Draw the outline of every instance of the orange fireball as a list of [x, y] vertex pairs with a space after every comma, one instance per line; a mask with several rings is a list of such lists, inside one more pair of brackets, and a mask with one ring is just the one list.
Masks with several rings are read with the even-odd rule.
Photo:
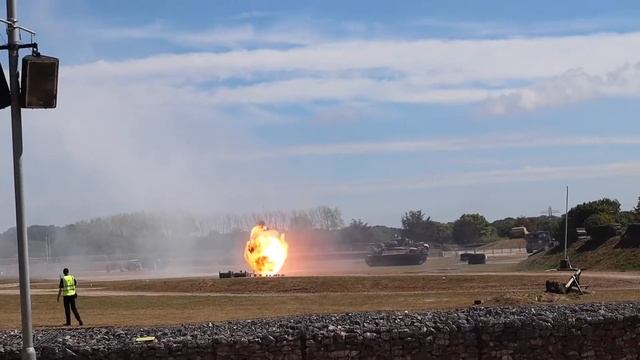
[[246, 261], [255, 273], [262, 275], [273, 275], [278, 273], [281, 269], [287, 257], [288, 247], [286, 242], [284, 233], [280, 234], [277, 230], [269, 230], [262, 222], [251, 229], [250, 238], [245, 247], [244, 256]]

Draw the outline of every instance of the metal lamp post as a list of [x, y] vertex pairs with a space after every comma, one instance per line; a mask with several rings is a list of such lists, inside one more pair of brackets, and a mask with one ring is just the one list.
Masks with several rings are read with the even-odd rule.
[[565, 208], [565, 212], [564, 243], [564, 256], [559, 265], [558, 270], [573, 270], [568, 257], [568, 225], [569, 217], [568, 219], [569, 205], [569, 188], [567, 185], [566, 189]]
[[21, 100], [20, 83], [18, 70], [19, 50], [25, 48], [37, 49], [37, 44], [33, 43], [23, 44], [19, 43], [19, 33], [21, 29], [33, 35], [36, 33], [18, 25], [17, 17], [16, 0], [6, 0], [7, 20], [0, 20], [7, 25], [8, 44], [0, 46], [0, 50], [8, 50], [11, 115], [13, 154], [14, 181], [16, 216], [17, 244], [18, 256], [22, 331], [22, 348], [21, 357], [25, 360], [36, 360], [36, 355], [33, 343], [30, 283], [29, 264], [29, 256], [25, 215], [22, 167], [23, 143], [22, 137]]
[[569, 197], [569, 188], [567, 185], [566, 190], [566, 202], [565, 223], [565, 227], [564, 232], [565, 236], [564, 247], [564, 260], [568, 261], [567, 255], [567, 251], [568, 231], [568, 215], [569, 207], [568, 209]]
[[18, 254], [22, 332], [22, 359], [26, 360], [37, 359], [33, 343], [29, 261], [28, 244], [26, 234], [27, 230], [25, 221], [24, 194], [22, 174], [22, 158], [23, 152], [22, 129], [21, 108], [19, 91], [20, 87], [18, 73], [19, 47], [18, 49], [19, 30], [17, 26], [16, 0], [7, 0], [7, 21], [9, 64], [9, 78], [11, 97], [11, 109], [14, 179]]

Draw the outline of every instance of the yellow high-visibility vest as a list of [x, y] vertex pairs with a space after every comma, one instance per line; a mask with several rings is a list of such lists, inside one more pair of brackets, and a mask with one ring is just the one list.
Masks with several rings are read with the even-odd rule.
[[65, 275], [67, 276], [63, 276], [63, 296], [72, 296], [76, 294], [76, 287], [74, 277], [71, 275]]

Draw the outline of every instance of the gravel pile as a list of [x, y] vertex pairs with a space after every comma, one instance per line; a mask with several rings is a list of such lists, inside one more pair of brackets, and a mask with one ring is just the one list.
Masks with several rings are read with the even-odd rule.
[[[616, 304], [552, 305], [490, 308], [476, 307], [458, 311], [408, 312], [376, 312], [299, 316], [271, 319], [163, 327], [142, 327], [114, 328], [110, 327], [49, 329], [35, 330], [35, 347], [40, 359], [76, 358], [81, 359], [151, 359], [157, 358], [246, 359], [335, 359], [440, 358], [541, 358], [554, 351], [574, 351], [578, 359], [600, 358], [599, 344], [609, 346], [608, 357], [616, 352], [610, 346], [635, 345], [635, 355], [640, 351], [640, 303]], [[0, 331], [0, 359], [20, 359], [20, 331]], [[137, 343], [136, 338], [152, 335], [156, 340]], [[614, 343], [618, 337], [627, 341], [621, 344]], [[580, 343], [570, 344], [575, 338], [583, 338]], [[594, 344], [588, 343], [593, 336]]]

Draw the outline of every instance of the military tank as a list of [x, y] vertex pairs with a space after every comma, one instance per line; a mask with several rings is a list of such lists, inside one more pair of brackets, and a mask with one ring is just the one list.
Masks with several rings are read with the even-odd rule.
[[395, 237], [393, 240], [374, 245], [370, 253], [366, 256], [365, 261], [369, 266], [397, 266], [420, 265], [424, 263], [427, 259], [429, 251], [429, 245], [422, 242], [415, 242], [407, 238]]

